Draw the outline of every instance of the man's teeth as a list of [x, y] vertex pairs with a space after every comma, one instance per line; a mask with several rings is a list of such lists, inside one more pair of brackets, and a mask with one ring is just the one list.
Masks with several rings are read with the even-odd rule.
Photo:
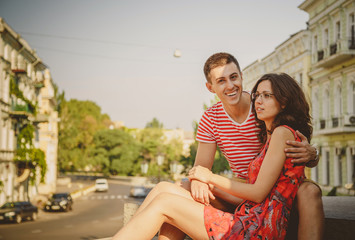
[[237, 94], [237, 92], [233, 92], [233, 93], [226, 94], [229, 96], [233, 96]]

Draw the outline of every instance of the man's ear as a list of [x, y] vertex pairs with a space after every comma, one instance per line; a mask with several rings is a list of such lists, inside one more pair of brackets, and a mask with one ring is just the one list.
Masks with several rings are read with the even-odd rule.
[[210, 82], [206, 82], [206, 86], [208, 90], [212, 93], [215, 93], [213, 89], [212, 88], [212, 84]]

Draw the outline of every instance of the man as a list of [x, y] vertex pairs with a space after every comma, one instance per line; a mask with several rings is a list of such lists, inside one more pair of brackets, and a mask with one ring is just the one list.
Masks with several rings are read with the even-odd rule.
[[[204, 71], [207, 81], [206, 86], [209, 91], [215, 94], [219, 97], [220, 101], [216, 104], [205, 111], [200, 121], [197, 133], [196, 139], [199, 143], [194, 166], [200, 165], [211, 169], [212, 167], [217, 146], [220, 148], [229, 163], [230, 167], [237, 179], [244, 182], [247, 177], [247, 172], [249, 163], [259, 152], [261, 145], [257, 138], [257, 134], [259, 130], [256, 124], [255, 117], [251, 110], [252, 105], [250, 94], [243, 91], [242, 83], [243, 79], [238, 62], [233, 56], [227, 53], [218, 53], [211, 56], [206, 62], [204, 67]], [[299, 217], [298, 239], [322, 239], [324, 216], [320, 188], [311, 182], [304, 182], [298, 191], [297, 196], [297, 201]], [[198, 181], [193, 181], [190, 183], [185, 181], [183, 187], [190, 190], [193, 199], [204, 204], [210, 204], [217, 208], [227, 211], [233, 211], [237, 204], [242, 200], [216, 188], [212, 188], [206, 184]], [[298, 133], [302, 141], [301, 143], [294, 141], [286, 142], [294, 147], [285, 149], [286, 157], [293, 157], [295, 163], [306, 163], [310, 167], [316, 166], [318, 162], [316, 151], [302, 134]], [[178, 230], [169, 225], [164, 225], [161, 230], [159, 239], [180, 239], [182, 235]]]

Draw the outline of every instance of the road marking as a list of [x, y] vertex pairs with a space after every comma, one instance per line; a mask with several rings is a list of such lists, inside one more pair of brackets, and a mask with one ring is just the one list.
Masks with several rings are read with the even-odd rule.
[[66, 225], [65, 228], [72, 228], [73, 227], [72, 223], [71, 225]]
[[108, 197], [107, 195], [105, 196], [104, 197], [105, 200], [109, 198]]
[[115, 195], [111, 195], [110, 199], [115, 199], [117, 197]]
[[33, 230], [32, 233], [41, 233], [43, 231], [39, 229], [35, 229], [37, 230]]

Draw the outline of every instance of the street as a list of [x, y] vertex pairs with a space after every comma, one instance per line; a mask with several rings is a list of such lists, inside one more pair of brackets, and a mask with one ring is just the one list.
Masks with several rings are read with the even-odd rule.
[[139, 201], [129, 197], [130, 186], [126, 185], [122, 185], [114, 181], [109, 181], [109, 192], [99, 193], [94, 192], [74, 200], [73, 211], [67, 212], [46, 212], [40, 209], [37, 221], [25, 221], [19, 224], [9, 223], [0, 223], [0, 240], [29, 240], [33, 239], [40, 240], [60, 240], [64, 239], [69, 240], [85, 240], [98, 239], [111, 237], [123, 226], [123, 206], [126, 201]]

